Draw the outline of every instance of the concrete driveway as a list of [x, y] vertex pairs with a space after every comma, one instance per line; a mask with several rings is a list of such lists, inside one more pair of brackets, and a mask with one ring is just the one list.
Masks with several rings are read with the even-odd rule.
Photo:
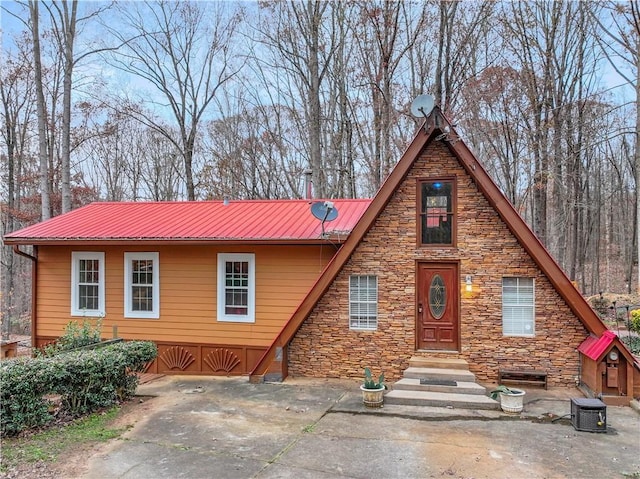
[[362, 406], [357, 382], [325, 380], [289, 380], [280, 384], [250, 384], [246, 378], [165, 377], [139, 387], [138, 394], [153, 397], [147, 401], [144, 411], [125, 435], [87, 461], [85, 478], [297, 478], [546, 478], [640, 478], [640, 414], [631, 408], [607, 407], [608, 433], [576, 432], [568, 418], [551, 421], [570, 412], [570, 397], [582, 397], [577, 390], [528, 390], [524, 413], [520, 416], [509, 416], [497, 411], [471, 411], [442, 408], [421, 408], [389, 405], [380, 410], [368, 410]]

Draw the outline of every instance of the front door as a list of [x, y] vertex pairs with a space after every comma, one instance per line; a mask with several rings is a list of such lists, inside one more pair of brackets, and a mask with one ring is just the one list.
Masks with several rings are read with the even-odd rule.
[[459, 351], [459, 286], [458, 263], [418, 263], [417, 324], [417, 349]]

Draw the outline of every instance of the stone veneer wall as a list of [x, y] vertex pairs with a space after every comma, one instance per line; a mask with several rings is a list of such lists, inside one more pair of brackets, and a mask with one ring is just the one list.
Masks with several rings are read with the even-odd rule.
[[[441, 142], [432, 142], [422, 154], [332, 285], [304, 323], [289, 346], [289, 375], [294, 376], [348, 378], [361, 378], [364, 366], [370, 366], [375, 374], [383, 371], [388, 382], [399, 379], [415, 351], [416, 263], [423, 260], [460, 262], [460, 353], [428, 353], [436, 356], [465, 358], [480, 381], [497, 382], [498, 368], [546, 369], [550, 386], [573, 385], [579, 372], [577, 347], [589, 334], [509, 230], [455, 158]], [[457, 177], [457, 245], [453, 248], [417, 248], [416, 215], [417, 179], [452, 176]], [[505, 337], [502, 333], [501, 292], [503, 276], [535, 277], [535, 337]], [[374, 274], [378, 276], [378, 327], [376, 331], [357, 331], [349, 329], [348, 279], [351, 274]], [[467, 274], [473, 275], [473, 293], [464, 292], [464, 279]]]

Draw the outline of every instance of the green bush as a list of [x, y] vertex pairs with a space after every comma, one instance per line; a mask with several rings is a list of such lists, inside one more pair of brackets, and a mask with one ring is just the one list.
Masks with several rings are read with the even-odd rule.
[[84, 318], [81, 325], [76, 321], [71, 321], [66, 325], [64, 334], [53, 343], [46, 346], [40, 351], [36, 349], [36, 354], [48, 356], [101, 342], [102, 318], [95, 318], [95, 326], [92, 323], [93, 318]]
[[141, 341], [116, 343], [100, 349], [69, 352], [49, 357], [31, 358], [21, 358], [5, 361], [0, 366], [0, 382], [2, 389], [0, 396], [0, 434], [15, 434], [24, 429], [41, 426], [54, 419], [49, 411], [51, 404], [47, 399], [46, 395], [60, 395], [61, 401], [62, 413], [73, 416], [79, 416], [126, 399], [135, 393], [138, 379], [135, 373], [143, 369], [144, 365], [156, 357], [157, 349], [154, 343]]
[[624, 336], [619, 339], [628, 347], [631, 352], [636, 355], [640, 355], [640, 337], [636, 336]]
[[43, 396], [50, 393], [52, 383], [58, 381], [64, 381], [64, 377], [54, 379], [57, 375], [53, 364], [48, 362], [24, 357], [13, 359], [0, 362], [0, 433], [9, 435], [17, 433], [24, 429], [38, 427], [44, 425], [53, 419], [49, 411], [50, 402]]
[[640, 333], [640, 309], [638, 309], [630, 312], [630, 330], [636, 332], [636, 333]]
[[155, 344], [147, 342], [121, 342], [101, 349], [72, 352], [63, 355], [69, 376], [66, 382], [57, 386], [56, 393], [62, 395], [63, 407], [74, 416], [84, 414], [126, 399], [134, 394], [139, 380], [134, 372], [140, 371], [147, 362], [155, 358], [157, 352]]

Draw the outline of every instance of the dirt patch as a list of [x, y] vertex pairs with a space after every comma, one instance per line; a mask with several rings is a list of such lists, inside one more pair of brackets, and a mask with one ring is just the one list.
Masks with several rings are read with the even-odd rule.
[[[22, 463], [12, 467], [8, 470], [0, 473], [0, 479], [50, 479], [80, 477], [86, 472], [87, 458], [106, 450], [114, 440], [103, 442], [87, 440], [89, 441], [74, 444], [58, 453], [56, 457], [50, 460], [44, 460], [28, 463]], [[155, 407], [154, 397], [148, 396], [137, 396], [120, 405], [118, 415], [106, 425], [111, 429], [121, 429], [125, 431], [132, 428], [139, 420]]]

